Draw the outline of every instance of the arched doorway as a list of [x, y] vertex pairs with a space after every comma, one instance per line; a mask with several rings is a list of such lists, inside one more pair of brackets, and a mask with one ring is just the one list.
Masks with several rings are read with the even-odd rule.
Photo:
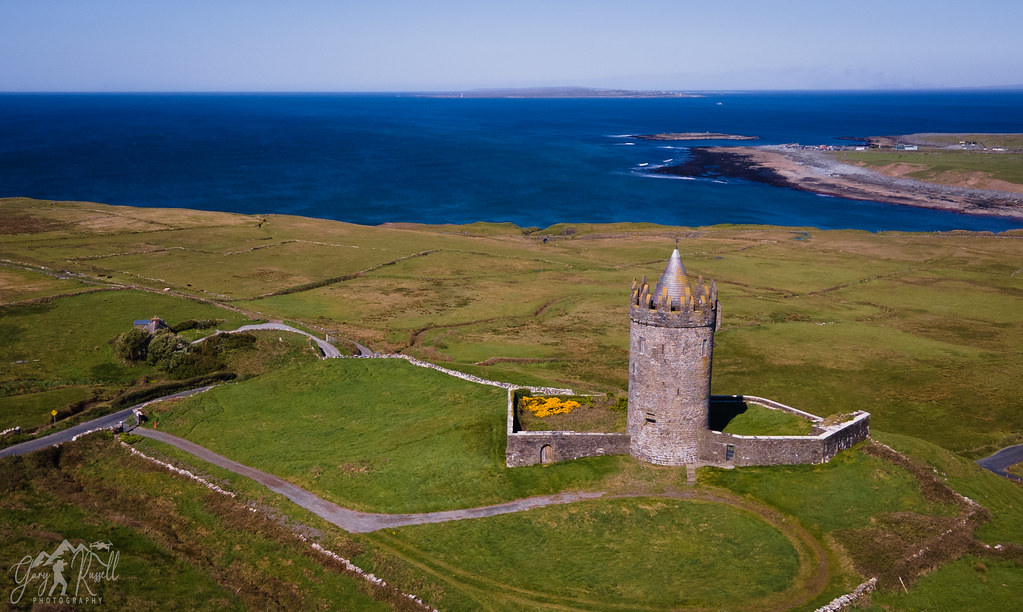
[[553, 451], [552, 447], [548, 444], [543, 446], [540, 450], [540, 462], [544, 464], [551, 463], [554, 461], [553, 456]]

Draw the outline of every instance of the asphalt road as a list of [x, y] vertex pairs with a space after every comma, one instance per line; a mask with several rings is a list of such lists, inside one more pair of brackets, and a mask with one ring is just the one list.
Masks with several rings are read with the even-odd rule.
[[998, 475], [1017, 481], [1023, 482], [1023, 479], [1007, 472], [1007, 468], [1012, 465], [1023, 462], [1023, 444], [1004, 448], [1000, 450], [988, 457], [975, 461], [978, 465]]
[[0, 457], [26, 454], [37, 450], [69, 441], [75, 436], [93, 430], [110, 428], [127, 419], [134, 409], [140, 409], [155, 402], [171, 399], [175, 399], [206, 391], [213, 386], [205, 386], [165, 396], [129, 407], [117, 412], [82, 423], [61, 431], [0, 449]]

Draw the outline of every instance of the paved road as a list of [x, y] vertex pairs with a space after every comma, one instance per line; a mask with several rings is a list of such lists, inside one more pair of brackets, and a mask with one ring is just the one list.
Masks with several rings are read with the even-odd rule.
[[428, 513], [410, 514], [384, 514], [360, 512], [344, 508], [323, 499], [278, 477], [236, 462], [189, 441], [158, 430], [138, 427], [133, 433], [172, 445], [205, 461], [249, 478], [286, 497], [295, 503], [349, 532], [362, 533], [385, 528], [492, 516], [547, 506], [603, 497], [605, 493], [564, 493], [557, 495], [532, 497], [505, 503], [475, 508]]
[[1007, 472], [1007, 468], [1012, 465], [1023, 462], [1023, 444], [1004, 448], [1000, 450], [988, 457], [975, 461], [978, 465], [998, 475], [1014, 480], [1023, 482], [1023, 479]]
[[213, 386], [205, 386], [165, 396], [135, 405], [117, 412], [94, 419], [74, 426], [62, 431], [0, 449], [0, 457], [26, 454], [46, 447], [60, 444], [69, 441], [75, 436], [92, 430], [110, 428], [127, 419], [135, 408], [140, 409], [155, 402], [171, 399], [175, 399], [206, 391]]
[[[325, 341], [309, 333], [281, 323], [264, 323], [259, 324], [244, 325], [235, 330], [229, 331], [218, 331], [212, 335], [240, 332], [254, 330], [272, 330], [285, 331], [304, 335], [316, 342], [323, 354], [324, 358], [334, 358], [342, 356], [337, 348]], [[360, 355], [365, 356], [370, 356], [374, 354], [370, 349], [352, 340], [359, 351]], [[207, 338], [203, 338], [192, 342], [195, 343], [201, 342]]]

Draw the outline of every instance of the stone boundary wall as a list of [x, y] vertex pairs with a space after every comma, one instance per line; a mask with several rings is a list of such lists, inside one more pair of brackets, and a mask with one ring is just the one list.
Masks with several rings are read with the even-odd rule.
[[[869, 437], [870, 413], [857, 411], [850, 420], [831, 426], [816, 425], [814, 434], [806, 436], [744, 436], [707, 430], [702, 437], [700, 445], [700, 459], [710, 464], [743, 466], [823, 463], [828, 461], [841, 451]], [[731, 459], [727, 458], [729, 446], [733, 453]], [[759, 401], [751, 402], [763, 405]], [[794, 413], [802, 412], [791, 409]], [[820, 417], [813, 417], [820, 422]]]
[[526, 386], [484, 379], [480, 377], [444, 367], [403, 354], [384, 354], [344, 356], [337, 357], [343, 359], [403, 359], [415, 366], [433, 369], [448, 375], [475, 383], [499, 387], [511, 390], [522, 388], [528, 389], [534, 393], [550, 395], [576, 395], [572, 389], [560, 388]]
[[814, 612], [838, 612], [847, 608], [855, 604], [863, 597], [869, 594], [875, 590], [877, 582], [877, 578], [873, 577], [868, 580], [858, 585], [854, 591], [836, 598], [824, 606], [819, 608]]
[[515, 391], [519, 388], [528, 388], [533, 393], [544, 393], [550, 395], [572, 394], [566, 393], [540, 392], [530, 387], [510, 387], [508, 391], [506, 449], [506, 466], [513, 467], [535, 465], [543, 462], [544, 454], [544, 447], [549, 447], [547, 458], [549, 462], [569, 460], [596, 456], [629, 454], [631, 437], [623, 433], [589, 433], [566, 431], [517, 431], [515, 427]]

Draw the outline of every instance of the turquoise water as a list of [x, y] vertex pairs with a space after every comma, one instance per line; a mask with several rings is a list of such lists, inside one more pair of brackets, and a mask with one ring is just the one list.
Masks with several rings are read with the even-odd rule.
[[935, 131], [1023, 132], [1023, 92], [820, 93], [710, 94], [696, 99], [433, 99], [407, 95], [123, 94], [0, 94], [0, 195], [243, 212], [295, 214], [367, 224], [400, 221], [435, 223], [510, 221], [523, 226], [544, 226], [558, 222], [644, 221], [693, 226], [728, 222], [877, 230], [1000, 230], [1023, 227], [1023, 222], [832, 198], [739, 180], [656, 178], [648, 169], [685, 159], [688, 147], [625, 138], [629, 134], [677, 131], [711, 131], [761, 136], [758, 144], [787, 142], [849, 144], [839, 138]]

